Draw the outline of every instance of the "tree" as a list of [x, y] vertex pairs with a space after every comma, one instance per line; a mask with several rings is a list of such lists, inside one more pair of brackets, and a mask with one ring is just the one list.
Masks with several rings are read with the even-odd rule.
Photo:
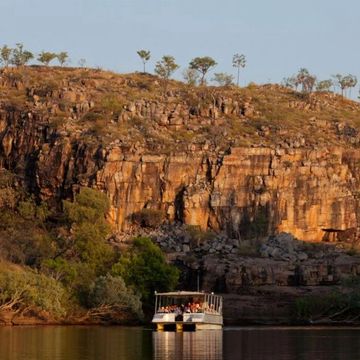
[[207, 56], [205, 57], [197, 57], [192, 60], [189, 64], [189, 68], [192, 69], [197, 70], [201, 75], [200, 83], [203, 85], [205, 81], [205, 77], [210, 68], [215, 67], [217, 64], [215, 60], [212, 58]]
[[316, 86], [316, 90], [320, 92], [330, 92], [333, 85], [333, 81], [330, 79], [326, 80], [323, 80], [318, 82]]
[[162, 78], [163, 82], [164, 93], [166, 93], [167, 84], [168, 80], [171, 76], [179, 67], [180, 66], [176, 64], [175, 59], [173, 56], [167, 55], [162, 57], [162, 60], [157, 62], [155, 68], [155, 73]]
[[59, 62], [61, 66], [65, 66], [64, 65], [68, 60], [68, 53], [66, 52], [62, 52], [58, 53], [56, 57]]
[[11, 59], [12, 49], [10, 48], [6, 45], [4, 45], [0, 50], [0, 63], [2, 63], [4, 67], [8, 67], [9, 64]]
[[147, 72], [146, 71], [146, 62], [150, 60], [151, 55], [150, 51], [142, 50], [138, 50], [137, 53], [141, 59], [143, 64], [143, 73]]
[[188, 85], [195, 86], [197, 83], [199, 79], [199, 73], [194, 69], [192, 69], [188, 68], [184, 70], [182, 75], [185, 81]]
[[48, 66], [50, 62], [57, 58], [57, 54], [55, 53], [42, 51], [39, 55], [37, 59], [38, 61], [42, 63], [46, 66]]
[[241, 54], [235, 54], [232, 61], [233, 67], [237, 68], [237, 86], [239, 86], [239, 80], [240, 72], [240, 68], [244, 68], [246, 65], [246, 60], [245, 55]]
[[316, 82], [316, 78], [315, 76], [310, 74], [308, 70], [305, 68], [301, 68], [296, 76], [296, 79], [295, 86], [301, 85], [302, 87], [302, 92], [306, 92], [308, 93], [312, 92]]
[[30, 51], [26, 50], [24, 50], [24, 47], [22, 43], [17, 43], [15, 49], [13, 49], [11, 58], [10, 63], [16, 66], [23, 66], [27, 64], [30, 60], [34, 58], [34, 56]]
[[155, 290], [158, 291], [169, 291], [174, 289], [177, 284], [179, 276], [179, 272], [177, 268], [167, 263], [164, 255], [159, 247], [152, 242], [149, 238], [142, 237], [134, 239], [132, 247], [129, 251], [122, 255], [118, 263], [113, 266], [113, 274], [122, 277], [125, 281], [126, 285], [135, 287], [138, 292], [142, 295], [142, 300], [146, 302], [151, 302]]
[[289, 88], [293, 89], [297, 91], [298, 85], [299, 85], [295, 76], [289, 76], [291, 77], [287, 77], [283, 78], [282, 84], [286, 87]]
[[112, 248], [106, 242], [106, 238], [110, 232], [110, 227], [106, 221], [105, 216], [109, 208], [109, 202], [105, 194], [90, 188], [82, 188], [79, 194], [76, 195], [74, 202], [66, 201], [63, 202], [66, 218], [71, 228], [71, 235], [68, 242], [64, 247], [68, 247], [76, 256], [81, 262], [86, 264], [90, 269], [96, 273], [101, 273], [112, 258], [113, 254]]
[[234, 77], [232, 76], [234, 75], [223, 73], [215, 73], [213, 79], [211, 79], [219, 84], [219, 86], [228, 86], [233, 84]]
[[357, 77], [353, 75], [349, 74], [345, 76], [343, 76], [340, 74], [336, 74], [334, 77], [335, 81], [339, 87], [340, 87], [342, 96], [344, 96], [345, 93], [346, 95], [346, 90], [356, 86], [357, 82]]
[[143, 315], [142, 310], [141, 302], [139, 297], [126, 287], [124, 280], [121, 277], [108, 274], [105, 276], [101, 276], [96, 279], [89, 294], [89, 305], [94, 308], [96, 308], [102, 312], [102, 315], [107, 315], [113, 318], [116, 313], [122, 313], [126, 311], [129, 311], [141, 319]]

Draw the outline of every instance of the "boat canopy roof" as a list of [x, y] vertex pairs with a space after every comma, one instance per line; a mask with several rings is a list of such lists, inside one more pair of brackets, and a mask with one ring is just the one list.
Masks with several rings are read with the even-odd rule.
[[155, 295], [163, 296], [176, 297], [185, 297], [198, 296], [213, 295], [217, 296], [216, 295], [212, 293], [213, 294], [208, 293], [191, 291], [172, 291], [174, 292], [158, 293], [156, 291]]

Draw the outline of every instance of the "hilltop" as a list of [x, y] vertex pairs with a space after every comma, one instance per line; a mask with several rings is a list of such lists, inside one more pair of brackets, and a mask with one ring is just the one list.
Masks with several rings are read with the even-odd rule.
[[192, 147], [197, 149], [226, 150], [231, 146], [256, 146], [308, 148], [333, 145], [357, 146], [359, 142], [358, 135], [360, 104], [332, 93], [300, 93], [278, 85], [250, 85], [246, 88], [202, 86], [196, 87], [172, 80], [168, 81], [165, 95], [162, 80], [152, 75], [139, 73], [122, 75], [94, 69], [31, 66], [31, 67], [3, 69], [0, 74], [1, 93], [0, 98], [1, 109], [23, 112], [34, 111], [38, 117], [38, 125], [48, 126], [66, 136], [76, 137], [91, 142], [101, 141], [105, 146], [120, 141], [123, 146], [141, 145], [147, 153], [155, 152], [168, 153], [173, 151], [186, 150]]
[[[1, 69], [0, 74], [0, 204], [1, 208], [0, 245], [4, 260], [31, 267], [28, 275], [36, 283], [33, 269], [57, 281], [41, 280], [55, 290], [59, 285], [72, 302], [72, 310], [91, 321], [113, 321], [113, 313], [90, 319], [91, 300], [97, 285], [103, 290], [120, 289], [132, 300], [133, 312], [140, 316], [139, 299], [131, 290], [137, 283], [128, 281], [121, 261], [131, 261], [123, 254], [132, 246], [133, 238], [140, 235], [151, 237], [181, 271], [180, 282], [183, 287], [194, 287], [197, 274], [201, 273], [201, 286], [208, 291], [220, 291], [231, 295], [233, 318], [240, 319], [237, 294], [247, 293], [262, 304], [264, 315], [283, 293], [285, 304], [279, 311], [284, 318], [294, 298], [308, 294], [300, 286], [313, 287], [316, 294], [320, 285], [337, 286], [345, 279], [360, 273], [359, 260], [357, 254], [360, 235], [360, 152], [360, 104], [329, 92], [302, 93], [274, 84], [239, 87], [190, 86], [174, 80], [165, 81], [150, 74], [117, 74], [96, 69], [29, 66]], [[149, 251], [161, 258], [149, 243]], [[62, 305], [58, 313], [66, 313], [66, 306]], [[262, 295], [267, 293], [266, 302], [262, 303]], [[30, 297], [33, 305], [39, 300]], [[174, 270], [172, 281], [178, 273]]]

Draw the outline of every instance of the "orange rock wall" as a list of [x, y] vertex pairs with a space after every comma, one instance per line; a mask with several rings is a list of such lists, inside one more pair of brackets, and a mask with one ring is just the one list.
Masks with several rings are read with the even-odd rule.
[[118, 148], [114, 148], [107, 154], [103, 168], [96, 173], [96, 185], [107, 192], [112, 203], [110, 217], [119, 231], [127, 230], [131, 225], [130, 216], [145, 207], [164, 210], [169, 220], [180, 220], [188, 224], [197, 225], [204, 229], [226, 230], [232, 236], [246, 237], [248, 226], [255, 226], [259, 213], [266, 219], [266, 232], [271, 233], [281, 231], [290, 232], [300, 239], [320, 241], [324, 236], [324, 229], [344, 230], [358, 227], [357, 213], [359, 188], [358, 165], [360, 161], [360, 154], [356, 151], [345, 151], [339, 148], [316, 150], [293, 149], [283, 150], [276, 150], [265, 148], [233, 148], [229, 154], [217, 157], [205, 154], [179, 154], [175, 156], [149, 155], [126, 155]]

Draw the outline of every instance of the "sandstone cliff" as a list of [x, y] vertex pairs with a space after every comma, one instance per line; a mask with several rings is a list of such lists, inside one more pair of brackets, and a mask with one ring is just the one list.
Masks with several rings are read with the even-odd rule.
[[169, 222], [177, 221], [207, 229], [226, 232], [229, 237], [243, 239], [285, 231], [294, 234], [298, 239], [313, 241], [329, 240], [338, 236], [352, 240], [356, 238], [360, 221], [359, 204], [360, 179], [358, 170], [360, 162], [358, 124], [360, 105], [332, 94], [301, 95], [275, 85], [242, 89], [230, 88], [189, 88], [183, 84], [172, 82], [165, 97], [156, 78], [149, 75], [118, 75], [99, 71], [75, 69], [49, 69], [36, 67], [18, 70], [6, 69], [0, 72], [0, 154], [1, 166], [14, 171], [21, 177], [24, 185], [39, 198], [56, 202], [60, 199], [70, 197], [79, 186], [92, 186], [105, 191], [112, 202], [109, 218], [118, 232], [127, 231], [133, 226], [133, 215], [145, 208], [161, 210]]

